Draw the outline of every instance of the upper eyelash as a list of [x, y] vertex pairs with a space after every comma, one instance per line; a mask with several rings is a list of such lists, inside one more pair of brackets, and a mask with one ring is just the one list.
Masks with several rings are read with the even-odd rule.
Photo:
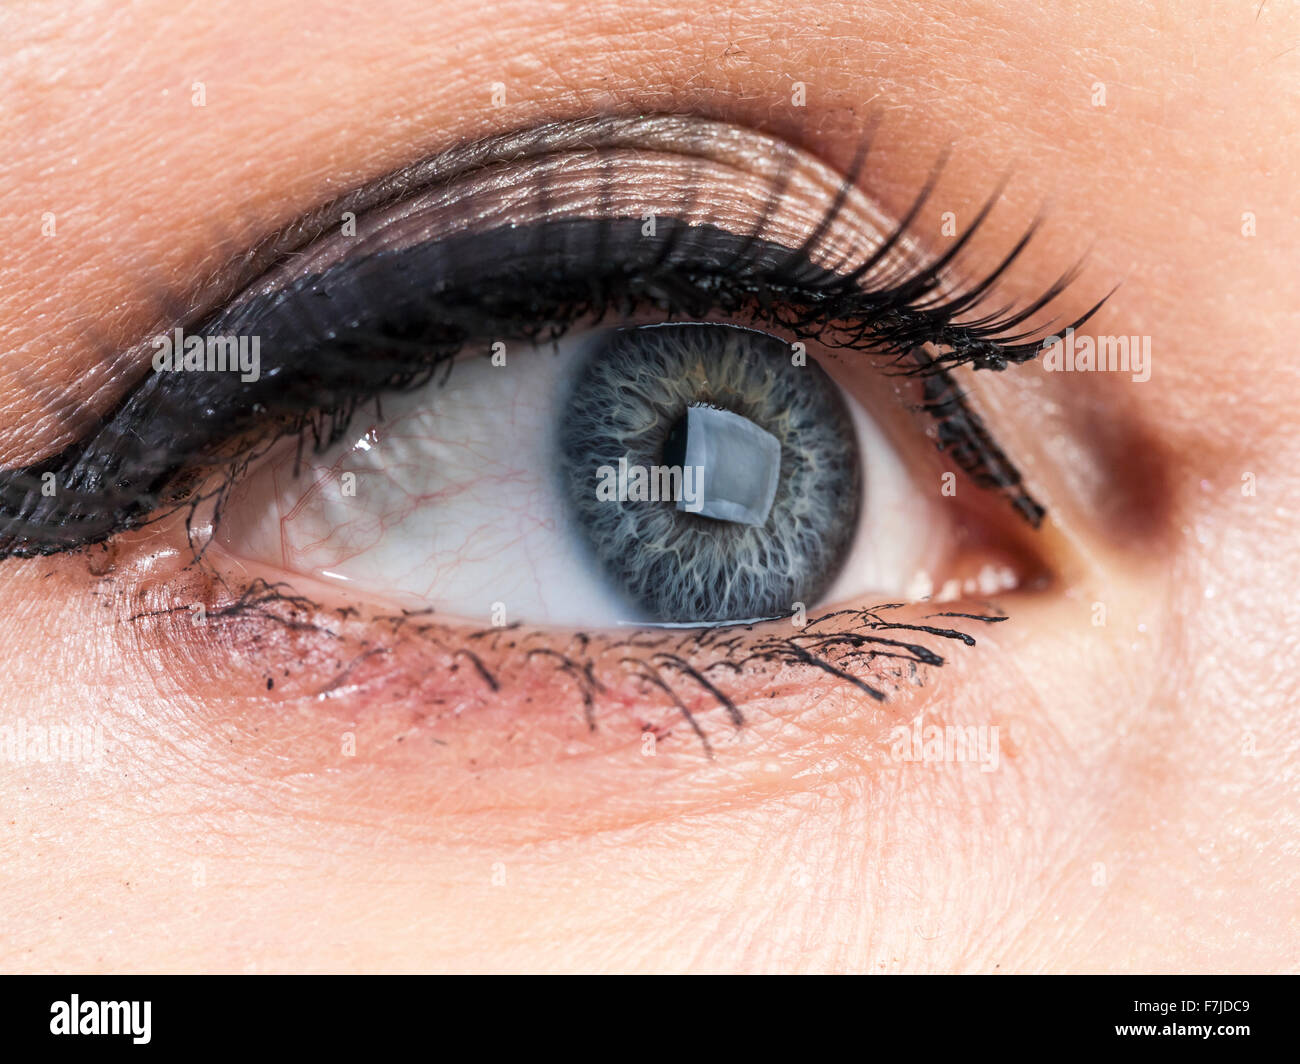
[[[867, 157], [863, 147], [822, 220], [800, 248], [779, 247], [761, 238], [664, 217], [668, 233], [655, 258], [631, 270], [599, 272], [618, 228], [631, 220], [606, 217], [537, 223], [528, 235], [545, 248], [546, 226], [588, 227], [595, 265], [582, 292], [541, 294], [547, 279], [538, 276], [525, 313], [506, 325], [513, 288], [493, 305], [474, 308], [467, 292], [459, 300], [426, 300], [424, 323], [459, 324], [460, 334], [440, 343], [421, 338], [418, 351], [395, 358], [375, 358], [379, 346], [392, 353], [404, 337], [343, 329], [315, 318], [307, 294], [343, 281], [382, 255], [343, 264], [286, 292], [269, 293], [220, 310], [196, 331], [213, 335], [248, 333], [283, 300], [298, 300], [299, 322], [319, 326], [297, 371], [265, 377], [275, 388], [248, 387], [219, 374], [154, 374], [123, 400], [88, 439], [37, 465], [0, 474], [0, 556], [49, 554], [96, 542], [195, 499], [177, 486], [177, 473], [202, 466], [205, 455], [247, 432], [257, 417], [276, 416], [281, 433], [296, 431], [318, 449], [337, 441], [358, 407], [386, 391], [425, 383], [474, 337], [557, 336], [576, 320], [652, 303], [670, 317], [747, 310], [761, 321], [842, 348], [870, 351], [898, 371], [928, 377], [925, 407], [940, 424], [939, 442], [975, 480], [1004, 494], [1028, 521], [1037, 526], [1043, 509], [1024, 491], [1019, 474], [966, 403], [948, 372], [957, 365], [997, 369], [1034, 358], [1046, 344], [1046, 326], [1025, 330], [1027, 323], [1072, 282], [1078, 268], [1068, 271], [1025, 308], [972, 316], [1032, 237], [1034, 226], [988, 276], [957, 291], [948, 288], [947, 269], [980, 228], [998, 197], [994, 195], [948, 251], [911, 272], [878, 279], [870, 288], [860, 284], [906, 236], [934, 188], [939, 166], [885, 242], [848, 274], [815, 265], [807, 253], [837, 216]], [[239, 466], [259, 440], [219, 459]], [[464, 239], [477, 242], [514, 230], [489, 230]], [[51, 472], [59, 488], [52, 497], [40, 489]], [[1100, 301], [1071, 324], [1080, 328], [1101, 305]], [[778, 180], [768, 210], [775, 210], [782, 191]], [[449, 258], [455, 240], [439, 242]]]

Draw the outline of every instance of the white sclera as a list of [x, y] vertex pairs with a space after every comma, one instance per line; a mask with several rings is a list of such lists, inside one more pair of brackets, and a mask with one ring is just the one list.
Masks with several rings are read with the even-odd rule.
[[[704, 517], [756, 526], [764, 524], [771, 510], [779, 483], [781, 448], [776, 438], [745, 417], [729, 411], [703, 407], [690, 407], [687, 411], [687, 432], [684, 465], [702, 471], [701, 505], [697, 512]], [[677, 503], [678, 510], [689, 509], [685, 499]]]
[[[290, 440], [235, 487], [218, 528], [218, 541], [231, 555], [335, 585], [343, 595], [410, 608], [430, 608], [447, 619], [600, 628], [639, 620], [597, 567], [573, 522], [559, 475], [557, 434], [569, 392], [597, 330], [533, 348], [511, 344], [505, 366], [478, 355], [459, 360], [447, 381], [383, 399], [383, 423], [358, 415], [348, 438], [305, 461], [301, 474], [292, 476], [297, 441]], [[862, 455], [864, 496], [854, 540], [827, 602], [842, 602], [868, 594], [900, 599], [930, 555], [940, 520], [878, 425], [855, 398], [846, 394]], [[731, 462], [717, 427], [729, 419], [704, 417], [710, 429], [688, 428], [687, 446], [697, 439], [722, 458], [705, 457], [700, 464], [725, 468], [727, 473], [713, 489], [716, 515], [727, 501], [754, 518], [771, 506], [770, 463]], [[747, 429], [737, 437], [762, 448]]]
[[[431, 607], [451, 619], [555, 622], [575, 625], [613, 623], [606, 618], [623, 611], [621, 601], [594, 566], [571, 524], [556, 467], [556, 432], [570, 384], [586, 348], [574, 340], [559, 347], [511, 345], [504, 366], [482, 356], [459, 359], [444, 384], [431, 383], [416, 391], [383, 398], [383, 423], [357, 415], [348, 439], [304, 461], [305, 469], [293, 478], [294, 441], [242, 483], [219, 528], [218, 538], [230, 552], [336, 585], [340, 594], [414, 609]], [[345, 474], [352, 474], [350, 495], [345, 491]]]

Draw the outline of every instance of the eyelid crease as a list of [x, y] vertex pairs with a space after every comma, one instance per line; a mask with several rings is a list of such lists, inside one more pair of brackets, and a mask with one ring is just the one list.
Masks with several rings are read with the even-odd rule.
[[[475, 172], [520, 160], [582, 149], [603, 153], [619, 149], [672, 151], [681, 156], [711, 160], [771, 178], [774, 188], [781, 188], [795, 170], [795, 159], [814, 164], [826, 176], [835, 172], [786, 141], [727, 122], [682, 114], [607, 114], [534, 125], [451, 146], [306, 211], [300, 218], [262, 238], [211, 276], [202, 294], [193, 293], [183, 303], [201, 309], [176, 323], [186, 328], [211, 315], [216, 306], [234, 299], [281, 266], [292, 262], [303, 250], [339, 227], [345, 213], [359, 218], [439, 186], [445, 186]], [[757, 146], [764, 148], [755, 156], [745, 156]], [[142, 340], [135, 350], [143, 351], [148, 340]], [[831, 182], [832, 191], [842, 179]]]
[[[669, 205], [676, 220], [727, 223], [715, 201], [701, 203], [701, 190], [727, 194], [741, 210], [739, 189], [749, 185], [763, 208], [745, 235], [755, 238], [781, 231], [775, 224], [782, 208], [795, 215], [784, 228], [811, 234], [791, 254], [800, 263], [816, 252], [828, 260], [839, 246], [860, 246], [868, 232], [891, 236], [883, 265], [901, 270], [919, 265], [922, 255], [886, 214], [848, 180], [810, 154], [767, 135], [727, 123], [684, 116], [664, 115], [632, 118], [595, 118], [553, 124], [453, 149], [318, 210], [278, 236], [284, 244], [276, 267], [264, 270], [264, 279], [246, 290], [245, 298], [276, 288], [287, 277], [322, 268], [359, 248], [389, 249], [417, 241], [420, 234], [399, 223], [437, 209], [444, 233], [470, 229], [491, 219], [497, 225], [579, 215], [587, 207], [595, 218], [617, 218], [628, 211]], [[671, 204], [661, 190], [649, 198], [643, 193], [652, 176], [670, 189], [676, 175], [689, 192], [681, 202]], [[621, 164], [636, 163], [636, 184], [623, 202], [614, 198]], [[319, 240], [337, 227], [343, 211], [356, 216], [358, 235]], [[839, 229], [840, 244], [824, 238], [832, 223]], [[368, 242], [363, 225], [379, 233]], [[317, 247], [316, 253], [301, 254], [308, 245]]]
[[[567, 160], [556, 151], [577, 150], [605, 176], [620, 152], [656, 143], [691, 150], [676, 171], [685, 175], [746, 162], [759, 172], [750, 197], [758, 206], [752, 228], [728, 233], [730, 245], [710, 251], [708, 240], [719, 242], [716, 220], [697, 209], [699, 183], [690, 181], [687, 217], [666, 217], [667, 234], [648, 273], [655, 284], [668, 286], [668, 300], [722, 293], [723, 280], [694, 291], [677, 275], [692, 254], [735, 267], [748, 259], [748, 280], [766, 300], [797, 293], [816, 304], [805, 311], [770, 306], [772, 323], [794, 328], [827, 327], [826, 317], [855, 312], [867, 317], [897, 316], [919, 299], [914, 316], [890, 321], [890, 343], [877, 352], [898, 362], [923, 344], [946, 339], [952, 349], [936, 351], [900, 371], [944, 375], [948, 366], [965, 362], [994, 369], [1032, 357], [1042, 345], [1029, 331], [996, 341], [1000, 330], [1024, 324], [1026, 312], [953, 323], [944, 315], [969, 310], [989, 293], [991, 279], [963, 291], [918, 258], [902, 227], [890, 225], [844, 178], [787, 145], [737, 127], [678, 116], [564, 122], [452, 149], [313, 212], [249, 254], [248, 262], [278, 261], [270, 273], [208, 322], [206, 333], [251, 332], [260, 312], [283, 297], [298, 300], [306, 336], [330, 340], [333, 334], [313, 321], [306, 299], [289, 280], [319, 265], [318, 288], [327, 288], [351, 244], [339, 236], [303, 253], [303, 244], [337, 222], [343, 211], [370, 209], [371, 231], [382, 236], [374, 261], [423, 244], [392, 242], [419, 206], [448, 199], [458, 177], [483, 178], [475, 187], [496, 189], [508, 210], [541, 200], [557, 220], [565, 215], [552, 183], [541, 182], [542, 194], [511, 198], [515, 186], [499, 181], [503, 168], [538, 159]], [[267, 390], [220, 395], [223, 384], [193, 381], [206, 374], [155, 374], [129, 395], [93, 438], [39, 465], [0, 474], [0, 556], [57, 552], [110, 536], [169, 500], [183, 505], [171, 482], [182, 461], [163, 461], [169, 443], [158, 434], [167, 403], [189, 393], [191, 408], [174, 416], [184, 460], [194, 460], [202, 449], [194, 422], [212, 421], [212, 442], [230, 438], [248, 416], [271, 401]], [[784, 246], [783, 262], [766, 239], [771, 231], [782, 232], [778, 207], [805, 199], [819, 193], [833, 205], [817, 214], [796, 212], [787, 232], [836, 233], [820, 246], [821, 262], [805, 258], [793, 277], [791, 247]], [[880, 239], [861, 256], [896, 284], [875, 306], [855, 285], [869, 270], [838, 272], [830, 267], [850, 261], [865, 220], [875, 227]], [[304, 404], [298, 428], [332, 441], [366, 395], [354, 387], [341, 406], [313, 419], [304, 411], [324, 408], [325, 403]], [[960, 395], [951, 387], [934, 407], [955, 432], [984, 434], [983, 444], [964, 453], [1001, 455], [973, 415], [962, 415]], [[1020, 489], [1014, 467], [1002, 459], [991, 481], [1034, 524], [1042, 511]], [[411, 367], [391, 364], [373, 392], [427, 378], [447, 354]], [[858, 320], [836, 346], [880, 346], [876, 320]], [[595, 220], [594, 247], [606, 249], [617, 220], [607, 215]], [[119, 450], [153, 450], [140, 458], [135, 479], [123, 475]], [[338, 399], [317, 382], [301, 385], [299, 398]], [[610, 288], [586, 303], [600, 314], [619, 299]], [[64, 480], [53, 500], [38, 490], [49, 472]], [[607, 202], [611, 184], [598, 179], [586, 188]], [[265, 378], [284, 390], [292, 382], [289, 375], [274, 371]], [[1058, 295], [1072, 275], [1066, 274], [1035, 307]], [[375, 209], [395, 208], [382, 225], [373, 224]], [[1023, 240], [994, 273], [1000, 276], [1023, 247]], [[385, 349], [401, 348], [402, 338], [383, 335]], [[773, 148], [754, 158], [756, 140]], [[339, 351], [354, 357], [357, 337]], [[535, 332], [545, 333], [546, 323], [533, 319]], [[738, 301], [741, 285], [724, 294]], [[411, 197], [415, 184], [431, 190]]]

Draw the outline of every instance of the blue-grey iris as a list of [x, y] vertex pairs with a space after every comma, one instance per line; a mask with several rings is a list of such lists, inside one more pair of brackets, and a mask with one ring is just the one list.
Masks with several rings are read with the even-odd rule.
[[672, 324], [611, 331], [600, 338], [579, 370], [561, 416], [559, 444], [562, 485], [575, 526], [611, 587], [629, 604], [630, 619], [654, 622], [703, 623], [787, 615], [796, 602], [815, 603], [840, 570], [855, 530], [861, 494], [860, 462], [850, 415], [839, 389], [816, 363], [791, 358], [791, 345], [759, 331], [714, 324]]

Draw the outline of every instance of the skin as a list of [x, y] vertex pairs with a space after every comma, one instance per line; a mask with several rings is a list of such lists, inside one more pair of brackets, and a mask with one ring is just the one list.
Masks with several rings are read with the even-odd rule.
[[[241, 250], [334, 196], [465, 138], [608, 109], [688, 110], [770, 130], [847, 169], [871, 113], [882, 121], [864, 184], [886, 211], [904, 211], [945, 144], [953, 155], [918, 233], [940, 249], [943, 210], [968, 220], [1005, 171], [1014, 177], [970, 264], [987, 271], [1045, 204], [1050, 221], [1007, 283], [1006, 301], [1026, 302], [1087, 250], [1088, 272], [1062, 312], [1076, 315], [1122, 280], [1090, 331], [1152, 336], [1153, 376], [1046, 374], [1036, 367], [970, 378], [987, 419], [1052, 514], [1033, 548], [1056, 577], [1049, 589], [998, 598], [1011, 620], [977, 632], [977, 648], [936, 646], [951, 662], [882, 705], [806, 673], [742, 676], [733, 691], [750, 722], [739, 732], [697, 700], [717, 750], [710, 760], [670, 706], [627, 683], [610, 721], [588, 733], [571, 686], [502, 655], [500, 696], [487, 699], [446, 652], [363, 611], [336, 629], [349, 654], [382, 644], [384, 657], [335, 698], [313, 697], [336, 671], [337, 647], [269, 624], [189, 625], [192, 602], [221, 607], [223, 591], [185, 566], [174, 522], [74, 557], [0, 561], [0, 639], [7, 657], [0, 721], [100, 726], [112, 737], [103, 766], [8, 765], [0, 778], [0, 966], [5, 970], [1269, 971], [1294, 969], [1300, 951], [1295, 740], [1296, 410], [1300, 138], [1300, 15], [1284, 7], [1095, 4], [1085, 14], [996, 2], [749, 5], [497, 4], [493, 9], [387, 0], [358, 7], [224, 0], [193, 6], [146, 2], [126, 12], [13, 7], [1, 14], [6, 245], [0, 272], [0, 465], [19, 466], [59, 451], [148, 368], [118, 354], [217, 293], [206, 282]], [[999, 771], [891, 760], [889, 729], [917, 717], [1004, 729]], [[436, 695], [474, 709], [452, 719], [420, 715]], [[644, 756], [640, 721], [673, 733]], [[806, 107], [790, 107], [791, 83], [806, 84]]]

